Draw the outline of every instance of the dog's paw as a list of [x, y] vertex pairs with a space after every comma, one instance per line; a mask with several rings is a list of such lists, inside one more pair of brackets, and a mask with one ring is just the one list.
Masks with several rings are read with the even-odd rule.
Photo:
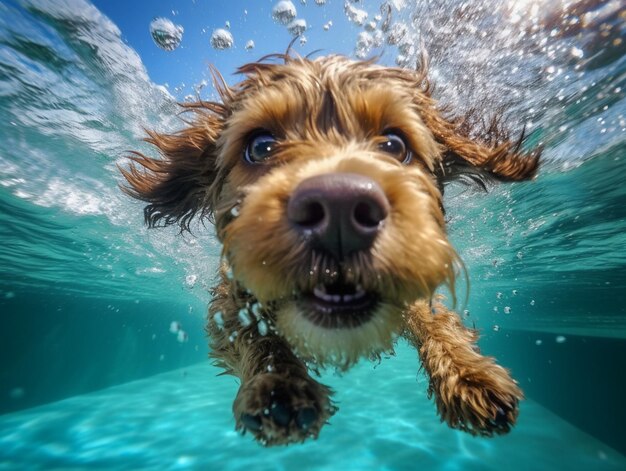
[[336, 409], [330, 401], [330, 389], [307, 376], [286, 376], [273, 373], [264, 373], [256, 376], [251, 380], [241, 386], [234, 404], [233, 409], [237, 423], [236, 428], [242, 432], [249, 431], [262, 444], [267, 446], [301, 442], [308, 438], [317, 438], [321, 428]]
[[518, 414], [518, 405], [524, 394], [505, 369], [493, 363], [489, 363], [481, 370], [471, 373], [466, 372], [462, 375], [455, 374], [441, 380], [438, 385], [431, 385], [431, 392], [435, 393], [437, 405], [441, 418], [452, 427], [471, 433], [472, 435], [489, 436], [508, 433], [516, 421]]

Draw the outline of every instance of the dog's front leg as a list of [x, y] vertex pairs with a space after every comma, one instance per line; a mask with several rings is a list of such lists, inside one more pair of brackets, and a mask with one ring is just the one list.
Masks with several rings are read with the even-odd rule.
[[309, 375], [307, 366], [293, 352], [285, 340], [273, 331], [269, 322], [269, 313], [260, 311], [255, 306], [254, 299], [244, 293], [234, 294], [234, 285], [223, 281], [214, 291], [214, 297], [209, 310], [208, 330], [211, 338], [212, 355], [227, 372], [236, 375], [242, 382], [233, 406], [233, 410], [238, 430], [251, 432], [259, 442], [265, 445], [276, 445], [303, 441], [307, 438], [316, 438], [321, 428], [335, 411], [330, 398], [330, 389], [316, 381]]
[[431, 308], [426, 302], [418, 302], [411, 306], [405, 314], [407, 331], [406, 336], [417, 349], [423, 366], [430, 378], [429, 395], [434, 395], [439, 414], [451, 427], [460, 429], [475, 435], [489, 436], [508, 432], [516, 420], [518, 412], [518, 403], [523, 397], [523, 393], [504, 368], [496, 364], [493, 358], [481, 355], [476, 344], [477, 336], [476, 332], [465, 327], [457, 314], [439, 303], [433, 303]]

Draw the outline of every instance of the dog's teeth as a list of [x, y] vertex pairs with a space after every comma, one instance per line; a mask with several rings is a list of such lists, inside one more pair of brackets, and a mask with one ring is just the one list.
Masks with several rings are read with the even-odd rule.
[[326, 293], [323, 287], [316, 286], [314, 289], [314, 295], [319, 298], [324, 298], [325, 295], [326, 297]]
[[335, 295], [331, 296], [333, 302], [337, 303], [341, 302], [342, 298], [342, 296], [340, 295]]
[[355, 299], [355, 296], [351, 295], [343, 295], [342, 301], [345, 303], [349, 303], [350, 302], [354, 299]]
[[367, 294], [361, 285], [357, 285], [355, 294], [353, 295], [354, 299], [360, 299], [362, 298]]

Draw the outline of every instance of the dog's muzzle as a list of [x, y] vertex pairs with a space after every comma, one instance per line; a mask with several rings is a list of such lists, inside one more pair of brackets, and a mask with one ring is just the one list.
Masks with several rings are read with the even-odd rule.
[[[390, 210], [390, 204], [384, 192], [374, 180], [363, 175], [351, 173], [331, 173], [314, 176], [304, 180], [296, 187], [288, 203], [287, 217], [294, 230], [298, 232], [310, 247], [317, 252], [331, 257], [339, 263], [355, 253], [369, 250], [383, 227]], [[299, 300], [303, 312], [310, 321], [321, 327], [332, 328], [344, 328], [355, 327], [369, 320], [378, 304], [378, 296], [358, 284], [346, 281], [341, 273], [331, 282], [317, 284], [311, 293], [303, 293]]]

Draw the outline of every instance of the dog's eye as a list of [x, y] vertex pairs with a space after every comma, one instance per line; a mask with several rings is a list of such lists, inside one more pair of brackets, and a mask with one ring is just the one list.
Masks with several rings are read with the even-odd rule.
[[246, 161], [253, 163], [257, 163], [262, 162], [269, 158], [275, 150], [276, 146], [276, 139], [268, 132], [259, 132], [251, 137], [246, 147], [244, 155]]
[[379, 145], [379, 149], [394, 156], [403, 163], [407, 163], [411, 160], [412, 154], [403, 137], [399, 134], [395, 132], [388, 132], [383, 135], [384, 139]]

